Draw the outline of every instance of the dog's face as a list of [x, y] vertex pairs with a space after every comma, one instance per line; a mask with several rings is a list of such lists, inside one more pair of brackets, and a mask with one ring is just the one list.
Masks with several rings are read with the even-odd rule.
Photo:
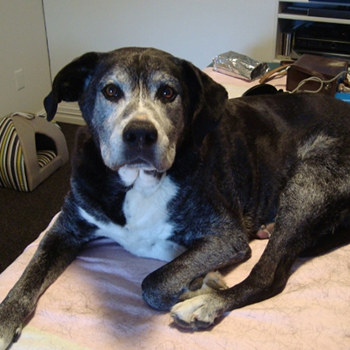
[[[183, 134], [186, 121], [186, 103], [183, 99], [183, 87], [177, 76], [175, 67], [170, 63], [145, 54], [134, 53], [130, 55], [120, 57], [98, 77], [90, 83], [81, 106], [99, 141], [102, 157], [105, 163], [109, 168], [117, 170], [122, 166], [134, 167], [163, 172], [171, 166], [175, 157], [177, 144]], [[95, 101], [93, 108], [85, 107], [84, 102], [87, 98]]]
[[106, 53], [89, 53], [74, 61], [59, 72], [53, 84], [53, 91], [45, 100], [45, 107], [48, 113], [48, 119], [53, 118], [59, 101], [79, 101], [83, 116], [100, 148], [103, 161], [110, 169], [115, 170], [125, 167], [164, 172], [173, 164], [177, 149], [191, 132], [196, 144], [200, 145], [205, 137], [219, 122], [223, 105], [227, 97], [226, 91], [187, 61], [181, 60], [159, 50], [136, 48], [126, 48]]

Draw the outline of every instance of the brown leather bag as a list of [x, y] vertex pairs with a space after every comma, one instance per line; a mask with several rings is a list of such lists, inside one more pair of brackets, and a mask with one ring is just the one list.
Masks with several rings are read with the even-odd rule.
[[303, 54], [288, 70], [287, 75], [286, 89], [289, 91], [294, 91], [303, 80], [314, 77], [298, 87], [298, 91], [309, 91], [322, 93], [328, 95], [334, 96], [337, 90], [337, 85], [347, 78], [348, 62], [344, 60], [325, 57], [307, 54]]

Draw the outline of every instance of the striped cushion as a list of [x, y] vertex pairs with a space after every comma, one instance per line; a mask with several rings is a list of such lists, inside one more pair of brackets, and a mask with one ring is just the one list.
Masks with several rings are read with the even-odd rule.
[[[0, 187], [5, 187], [27, 192], [30, 191], [29, 186], [25, 161], [20, 140], [14, 124], [11, 118], [6, 117], [0, 120]], [[42, 168], [55, 158], [57, 156], [55, 152], [51, 150], [38, 150], [37, 153], [39, 167]]]
[[51, 161], [56, 157], [56, 153], [54, 151], [48, 150], [40, 150], [38, 151], [37, 152], [38, 160], [40, 168], [44, 167], [47, 164]]
[[22, 191], [29, 191], [24, 160], [22, 149], [18, 136], [11, 118], [4, 118], [0, 120], [0, 186], [14, 189]]

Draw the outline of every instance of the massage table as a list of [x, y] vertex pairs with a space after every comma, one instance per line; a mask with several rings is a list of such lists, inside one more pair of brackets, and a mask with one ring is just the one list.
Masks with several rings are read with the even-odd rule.
[[[174, 324], [168, 312], [159, 312], [148, 307], [142, 299], [141, 282], [146, 275], [163, 265], [162, 261], [132, 256], [116, 243], [108, 239], [99, 239], [86, 244], [76, 259], [58, 279], [40, 298], [35, 312], [27, 321], [18, 342], [12, 345], [11, 350], [89, 350], [128, 350], [132, 349], [159, 350], [272, 350], [295, 349], [340, 350], [350, 350], [350, 245], [335, 250], [320, 257], [298, 259], [291, 270], [289, 281], [282, 293], [270, 299], [229, 312], [217, 320], [214, 327], [198, 332], [180, 328]], [[44, 233], [28, 246], [20, 257], [0, 275], [0, 300], [2, 300], [18, 279], [34, 253]], [[266, 246], [268, 240], [256, 240], [251, 242], [252, 258], [243, 264], [226, 269], [222, 272], [228, 285], [232, 286], [243, 280], [249, 273]], [[205, 72], [227, 89], [231, 97], [238, 96], [259, 82], [250, 83], [215, 72], [210, 68], [205, 68]], [[285, 87], [285, 77], [272, 81], [277, 88]]]

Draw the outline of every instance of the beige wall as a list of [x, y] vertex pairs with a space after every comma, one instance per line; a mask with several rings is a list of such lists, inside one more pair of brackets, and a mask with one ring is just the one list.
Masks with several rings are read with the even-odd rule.
[[[44, 21], [41, 0], [0, 0], [0, 117], [15, 111], [25, 111], [37, 113], [43, 109], [42, 101], [50, 89], [50, 75]], [[17, 91], [14, 72], [21, 69], [23, 72], [24, 89]]]
[[[246, 54], [256, 59], [268, 61], [274, 58], [275, 22], [276, 0], [251, 0], [247, 1], [235, 0], [178, 0], [173, 2], [161, 0], [27, 0], [0, 0], [0, 117], [15, 111], [39, 112], [43, 110], [42, 101], [51, 88], [50, 71], [46, 40], [44, 16], [45, 16], [52, 72], [53, 76], [66, 64], [76, 57], [88, 51], [105, 51], [124, 46], [152, 46], [162, 49], [189, 60], [202, 68], [209, 64], [215, 55], [230, 50]], [[24, 89], [17, 91], [14, 72], [23, 69]]]
[[52, 70], [53, 76], [67, 63], [76, 57], [88, 51], [105, 51], [125, 46], [151, 46], [159, 48], [191, 61], [201, 68], [207, 66], [215, 55], [230, 50], [238, 51], [259, 60], [270, 60], [274, 58], [275, 18], [276, 0], [270, 0], [178, 0], [174, 1], [150, 0], [44, 0], [44, 5]]

